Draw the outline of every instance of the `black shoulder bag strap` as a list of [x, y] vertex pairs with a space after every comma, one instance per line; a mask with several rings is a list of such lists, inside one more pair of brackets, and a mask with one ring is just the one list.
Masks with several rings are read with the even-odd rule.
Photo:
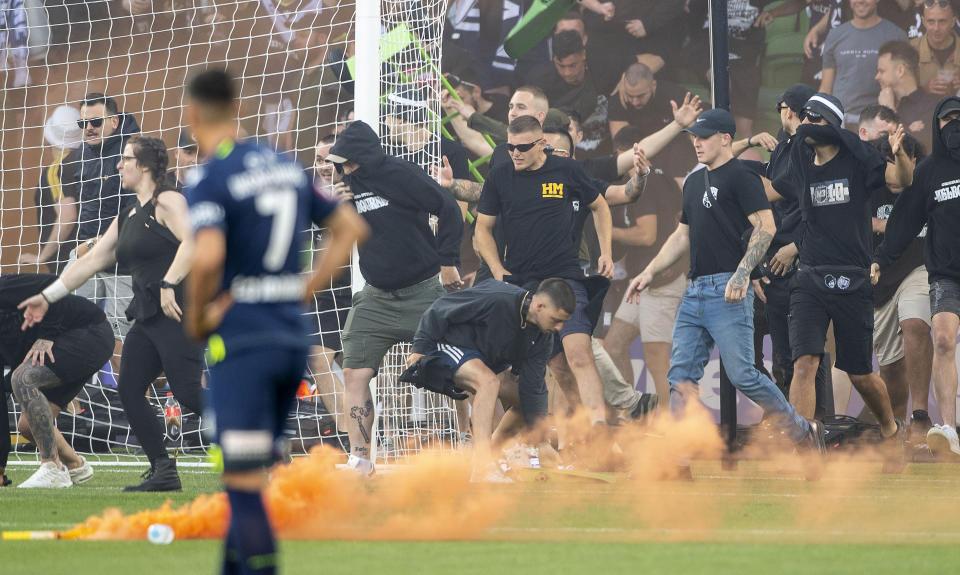
[[[722, 208], [720, 207], [719, 198], [713, 198], [709, 180], [709, 169], [704, 165], [704, 172], [705, 192], [711, 200], [716, 202], [716, 209], [712, 210], [725, 234], [738, 246], [739, 244], [745, 255], [753, 229], [753, 226], [747, 228], [742, 235], [737, 234], [736, 229], [733, 223]], [[758, 279], [760, 275], [755, 267], [751, 272], [750, 279]]]

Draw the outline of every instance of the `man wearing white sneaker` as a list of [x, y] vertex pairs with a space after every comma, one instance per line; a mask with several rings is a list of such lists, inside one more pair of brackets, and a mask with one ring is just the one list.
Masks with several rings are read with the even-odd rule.
[[[90, 377], [109, 360], [113, 350], [113, 333], [102, 310], [95, 304], [79, 296], [49, 293], [57, 288], [55, 275], [16, 274], [0, 276], [0, 363], [12, 369], [11, 380], [13, 392], [22, 413], [17, 425], [20, 433], [37, 446], [41, 462], [40, 468], [18, 487], [31, 488], [65, 488], [91, 479], [93, 471], [89, 464], [75, 452], [55, 426], [55, 418], [77, 394]], [[53, 304], [42, 323], [27, 329], [20, 328], [23, 320], [17, 307], [20, 301], [42, 289], [45, 296], [66, 295]]]
[[950, 96], [940, 101], [933, 116], [932, 153], [917, 165], [910, 189], [904, 191], [894, 206], [888, 221], [884, 240], [879, 249], [871, 269], [871, 279], [875, 284], [881, 273], [895, 261], [926, 224], [927, 230], [924, 253], [929, 278], [934, 346], [933, 371], [934, 390], [943, 423], [932, 427], [927, 434], [927, 445], [939, 459], [960, 460], [960, 444], [956, 429], [956, 403], [958, 376], [955, 360], [957, 335], [960, 330], [960, 219], [960, 137], [960, 97]]

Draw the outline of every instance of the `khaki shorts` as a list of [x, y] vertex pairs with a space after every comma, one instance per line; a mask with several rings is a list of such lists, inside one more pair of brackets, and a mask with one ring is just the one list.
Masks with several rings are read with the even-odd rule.
[[[133, 298], [132, 285], [132, 278], [128, 275], [120, 275], [107, 271], [97, 273], [85, 283], [76, 289], [73, 293], [94, 302], [102, 307], [114, 333], [115, 339], [124, 340], [133, 323], [126, 318], [126, 310]], [[77, 260], [76, 250], [72, 250], [66, 268], [70, 267]]]
[[354, 294], [352, 307], [347, 317], [341, 337], [343, 349], [343, 367], [351, 369], [368, 368], [378, 370], [384, 356], [396, 343], [412, 341], [422, 315], [445, 291], [437, 276], [414, 285], [394, 291], [381, 290], [368, 284], [359, 292]]
[[645, 343], [672, 343], [672, 331], [678, 308], [687, 284], [687, 278], [682, 274], [673, 281], [660, 287], [644, 290], [639, 296], [638, 303], [630, 303], [624, 297], [614, 317], [636, 327], [640, 332], [641, 341]]
[[924, 266], [920, 266], [912, 271], [901, 283], [892, 298], [882, 306], [874, 310], [874, 325], [873, 346], [880, 366], [886, 366], [896, 362], [904, 357], [904, 346], [900, 323], [908, 319], [921, 319], [929, 325], [931, 321], [928, 275]]

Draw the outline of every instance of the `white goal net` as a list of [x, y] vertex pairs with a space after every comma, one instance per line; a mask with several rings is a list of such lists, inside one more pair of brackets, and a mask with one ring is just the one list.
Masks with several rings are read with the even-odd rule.
[[[91, 221], [91, 214], [80, 209], [78, 165], [89, 159], [89, 147], [80, 146], [79, 108], [86, 94], [101, 93], [115, 100], [123, 117], [118, 129], [124, 136], [137, 132], [164, 139], [169, 149], [171, 180], [181, 179], [195, 161], [195, 146], [183, 124], [183, 85], [190, 73], [210, 65], [227, 65], [241, 85], [241, 126], [248, 136], [297, 157], [322, 185], [329, 185], [330, 167], [315, 161], [354, 116], [356, 77], [379, 84], [378, 117], [357, 116], [377, 126], [387, 150], [427, 167], [439, 163], [439, 61], [446, 0], [380, 0], [378, 30], [367, 30], [364, 37], [379, 40], [380, 63], [357, 62], [357, 3], [374, 0], [27, 0], [1, 0], [4, 83], [0, 143], [2, 153], [0, 223], [3, 273], [59, 273], [71, 260], [78, 229]], [[338, 291], [319, 294], [311, 315], [315, 332], [309, 370], [301, 387], [296, 410], [287, 425], [295, 453], [303, 453], [318, 442], [347, 447], [338, 336], [349, 305], [349, 270]], [[377, 452], [379, 461], [397, 461], [428, 446], [456, 447], [460, 436], [455, 408], [450, 400], [397, 383], [409, 346], [401, 343], [387, 355], [377, 381]], [[133, 460], [140, 452], [117, 395], [119, 355], [95, 376], [58, 420], [58, 426], [76, 449], [107, 463]], [[187, 458], [205, 455], [204, 423], [198, 414], [182, 413], [177, 434], [169, 424], [168, 448]], [[151, 403], [171, 424], [180, 407], [171, 400], [162, 376], [147, 391]], [[21, 459], [33, 460], [36, 450], [15, 431], [19, 408], [8, 394], [9, 428]], [[127, 301], [103, 302], [110, 320], [122, 317]], [[107, 275], [101, 284], [109, 295], [123, 292], [122, 280]], [[323, 249], [322, 232], [315, 230], [311, 256]], [[104, 230], [114, 214], [94, 214]]]

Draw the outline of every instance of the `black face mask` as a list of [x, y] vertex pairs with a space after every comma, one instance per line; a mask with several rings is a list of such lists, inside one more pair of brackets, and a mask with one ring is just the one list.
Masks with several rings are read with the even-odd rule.
[[960, 120], [950, 120], [941, 130], [941, 138], [953, 159], [960, 161]]
[[842, 139], [837, 128], [829, 125], [802, 124], [798, 129], [797, 133], [802, 136], [805, 142], [810, 145], [828, 145], [833, 144], [838, 145], [842, 143]]

